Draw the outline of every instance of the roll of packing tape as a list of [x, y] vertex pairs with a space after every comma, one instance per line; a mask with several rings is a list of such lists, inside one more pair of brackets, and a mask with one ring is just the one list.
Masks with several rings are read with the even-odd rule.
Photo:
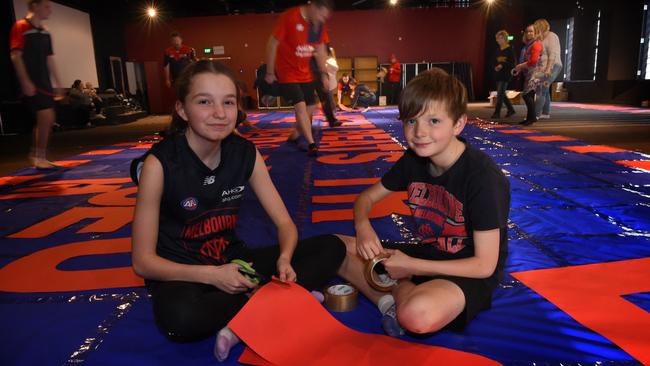
[[353, 310], [356, 307], [358, 299], [358, 291], [355, 287], [345, 284], [337, 284], [327, 288], [324, 295], [325, 297], [325, 306], [330, 310], [336, 312], [345, 312]]
[[370, 286], [376, 290], [384, 292], [389, 292], [397, 282], [397, 281], [393, 279], [386, 273], [379, 273], [377, 270], [380, 263], [384, 261], [390, 257], [390, 255], [386, 253], [382, 253], [371, 260], [367, 262], [364, 274], [367, 282], [371, 285]]

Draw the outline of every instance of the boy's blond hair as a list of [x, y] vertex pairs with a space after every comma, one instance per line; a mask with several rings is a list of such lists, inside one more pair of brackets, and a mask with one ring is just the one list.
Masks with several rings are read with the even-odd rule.
[[495, 35], [495, 37], [503, 36], [505, 40], [509, 42], [508, 38], [509, 36], [508, 32], [505, 30], [499, 30]]
[[454, 122], [458, 121], [462, 115], [466, 114], [467, 106], [467, 92], [465, 86], [456, 78], [450, 75], [442, 69], [435, 67], [419, 74], [407, 84], [400, 97], [399, 106], [399, 119], [404, 122], [415, 118], [424, 112], [432, 102], [440, 102], [446, 105], [447, 112]]

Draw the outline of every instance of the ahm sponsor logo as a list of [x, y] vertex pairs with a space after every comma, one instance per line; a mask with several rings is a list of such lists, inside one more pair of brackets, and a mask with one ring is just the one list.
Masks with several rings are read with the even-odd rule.
[[227, 196], [233, 195], [234, 194], [238, 194], [244, 191], [245, 187], [246, 186], [236, 186], [238, 187], [231, 188], [223, 191], [222, 193], [222, 197]]

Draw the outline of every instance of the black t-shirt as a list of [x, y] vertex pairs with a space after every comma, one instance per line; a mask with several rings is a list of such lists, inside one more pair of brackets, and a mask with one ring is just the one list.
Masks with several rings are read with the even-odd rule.
[[495, 71], [495, 81], [508, 81], [512, 79], [511, 71], [515, 66], [516, 58], [514, 49], [510, 46], [506, 47], [508, 48], [502, 49], [498, 46], [495, 57], [495, 67], [498, 65], [502, 65], [502, 69], [498, 71]]
[[47, 57], [53, 54], [52, 43], [50, 34], [47, 29], [34, 26], [28, 19], [21, 19], [15, 23], [11, 31], [10, 40], [10, 46], [11, 50], [21, 50], [23, 53], [22, 57], [28, 75], [35, 87], [40, 89], [39, 93], [52, 93], [53, 89], [51, 83], [49, 70], [47, 62]]
[[466, 148], [456, 163], [440, 176], [436, 177], [430, 174], [429, 166], [431, 160], [417, 156], [410, 148], [381, 179], [382, 185], [390, 191], [407, 191], [408, 203], [412, 213], [411, 217], [415, 234], [420, 240], [420, 245], [430, 245], [430, 259], [444, 260], [470, 257], [474, 255], [473, 231], [501, 229], [497, 269], [490, 279], [495, 282], [500, 278], [507, 254], [507, 225], [510, 203], [510, 183], [489, 156], [471, 147], [466, 142]]
[[256, 151], [254, 144], [241, 137], [232, 134], [221, 142], [221, 162], [215, 170], [207, 168], [190, 148], [184, 135], [176, 135], [165, 139], [152, 147], [151, 152], [161, 162], [164, 173], [164, 188], [161, 202], [157, 254], [164, 258], [183, 264], [212, 264], [219, 265], [241, 257], [245, 258], [245, 244], [236, 235], [235, 230], [240, 205], [255, 163]]

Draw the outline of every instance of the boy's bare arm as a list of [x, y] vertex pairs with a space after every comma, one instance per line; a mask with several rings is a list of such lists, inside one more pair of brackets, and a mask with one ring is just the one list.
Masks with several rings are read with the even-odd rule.
[[370, 213], [374, 204], [382, 199], [392, 192], [387, 189], [379, 182], [378, 182], [361, 193], [357, 198], [354, 205], [354, 218], [357, 246], [358, 253], [365, 259], [371, 259], [383, 252], [383, 248], [369, 220]]
[[14, 66], [22, 91], [25, 96], [32, 96], [36, 93], [36, 89], [28, 74], [24, 63], [22, 50], [13, 49], [10, 54], [10, 57]]
[[[497, 264], [499, 252], [500, 233], [500, 229], [496, 229], [483, 231], [474, 231], [474, 237], [475, 255], [472, 257], [460, 259], [440, 261], [411, 258], [409, 265], [411, 267], [412, 275], [422, 275], [426, 276], [445, 275], [473, 278], [487, 278], [493, 274]], [[389, 258], [384, 264], [390, 274], [391, 259]], [[399, 266], [407, 266], [400, 262]]]

